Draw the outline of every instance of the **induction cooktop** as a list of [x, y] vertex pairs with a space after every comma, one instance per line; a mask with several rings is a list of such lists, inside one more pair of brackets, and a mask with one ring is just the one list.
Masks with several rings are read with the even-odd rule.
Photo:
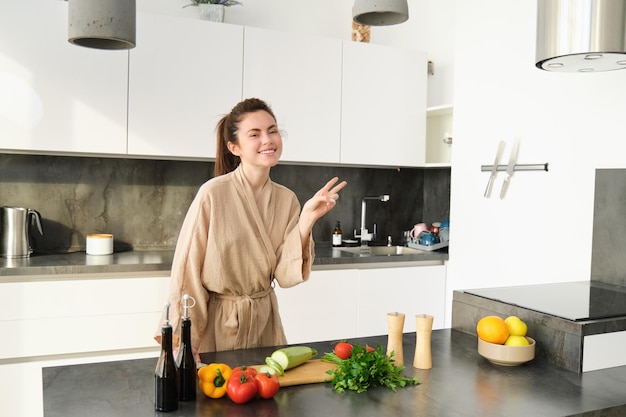
[[576, 281], [563, 283], [543, 284], [507, 287], [464, 290], [464, 292], [562, 318], [574, 321], [582, 321], [615, 317], [626, 316], [626, 287], [617, 286], [591, 281]]

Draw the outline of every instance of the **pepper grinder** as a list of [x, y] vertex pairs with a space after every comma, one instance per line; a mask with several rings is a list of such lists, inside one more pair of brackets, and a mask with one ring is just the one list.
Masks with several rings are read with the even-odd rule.
[[416, 343], [413, 367], [419, 369], [432, 369], [431, 339], [433, 319], [433, 315], [421, 314], [416, 316]]
[[388, 331], [387, 356], [394, 352], [393, 360], [396, 366], [402, 366], [404, 362], [403, 359], [403, 349], [402, 340], [405, 317], [403, 313], [394, 312], [387, 314]]

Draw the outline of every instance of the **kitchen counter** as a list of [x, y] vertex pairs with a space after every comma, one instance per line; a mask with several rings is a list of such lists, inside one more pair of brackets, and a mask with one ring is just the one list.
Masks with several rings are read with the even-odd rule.
[[[84, 252], [80, 252], [61, 254], [35, 254], [30, 257], [9, 259], [0, 257], [0, 283], [3, 277], [38, 276], [84, 274], [154, 272], [169, 272], [171, 266], [174, 250], [151, 250], [149, 251], [137, 251], [117, 252], [111, 255], [88, 255]], [[424, 251], [416, 255], [388, 256], [362, 256], [338, 250], [329, 246], [319, 245], [316, 248], [316, 257], [312, 269], [336, 269], [352, 267], [363, 267], [400, 262], [417, 264], [422, 263], [430, 264], [437, 263], [441, 264], [448, 259], [447, 248], [431, 252]]]
[[[538, 358], [518, 367], [505, 367], [492, 364], [477, 354], [477, 337], [449, 329], [432, 331], [433, 369], [417, 370], [412, 367], [416, 333], [404, 333], [403, 348], [406, 368], [403, 375], [419, 377], [420, 385], [401, 388], [395, 393], [379, 386], [360, 394], [349, 392], [338, 394], [326, 383], [281, 388], [275, 399], [254, 401], [245, 405], [236, 405], [227, 398], [216, 400], [208, 399], [199, 391], [196, 401], [179, 403], [178, 411], [164, 413], [154, 412], [154, 376], [155, 358], [103, 363], [43, 368], [44, 417], [67, 417], [91, 415], [112, 417], [119, 416], [234, 416], [301, 417], [322, 415], [371, 417], [398, 416], [590, 416], [617, 416], [626, 414], [626, 366], [580, 374], [565, 370]], [[257, 348], [200, 355], [203, 363], [224, 362], [232, 366], [260, 364], [275, 348]], [[356, 343], [386, 346], [387, 336], [352, 339]], [[332, 342], [308, 343], [321, 354], [332, 350]]]

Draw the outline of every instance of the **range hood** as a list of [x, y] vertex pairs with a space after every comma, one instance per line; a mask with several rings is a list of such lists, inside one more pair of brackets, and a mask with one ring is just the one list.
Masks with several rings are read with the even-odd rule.
[[549, 71], [564, 72], [595, 72], [608, 71], [626, 68], [626, 1], [622, 0], [538, 0], [537, 15], [536, 64], [537, 68]]

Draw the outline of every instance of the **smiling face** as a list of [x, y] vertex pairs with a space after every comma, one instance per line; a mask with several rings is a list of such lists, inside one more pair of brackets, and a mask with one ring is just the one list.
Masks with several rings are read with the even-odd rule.
[[280, 158], [282, 151], [282, 139], [274, 118], [267, 111], [260, 110], [245, 114], [238, 123], [237, 139], [237, 143], [228, 142], [228, 148], [231, 153], [239, 157], [244, 166], [270, 169], [277, 164]]

